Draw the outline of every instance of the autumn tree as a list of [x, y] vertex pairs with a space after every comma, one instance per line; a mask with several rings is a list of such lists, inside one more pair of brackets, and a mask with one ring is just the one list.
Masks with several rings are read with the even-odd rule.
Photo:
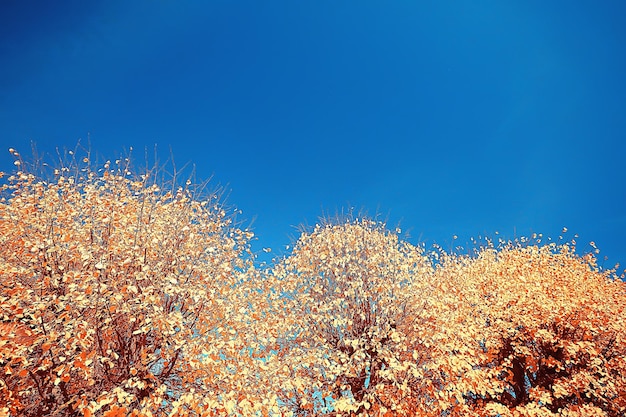
[[243, 347], [235, 342], [244, 322], [241, 315], [244, 300], [236, 294], [249, 266], [248, 243], [252, 233], [237, 227], [214, 193], [199, 195], [191, 181], [166, 183], [155, 180], [156, 171], [147, 170], [140, 176], [131, 174], [127, 160], [107, 161], [99, 170], [92, 170], [87, 155], [82, 162], [56, 168], [50, 177], [41, 177], [25, 169], [19, 155], [13, 150], [19, 170], [1, 187], [4, 197], [0, 203], [0, 398], [0, 414], [15, 416], [166, 415], [200, 415], [227, 414], [236, 402], [238, 393], [232, 391], [233, 374], [228, 371], [228, 358]]
[[431, 274], [432, 268], [422, 249], [399, 239], [397, 234], [387, 230], [383, 223], [367, 219], [349, 219], [317, 226], [311, 231], [302, 234], [290, 255], [283, 259], [274, 269], [272, 315], [275, 319], [276, 341], [272, 346], [280, 360], [270, 361], [269, 366], [274, 365], [278, 383], [274, 385], [282, 402], [299, 415], [317, 415], [329, 412], [342, 412], [355, 415], [382, 415], [387, 412], [396, 415], [415, 415], [413, 399], [421, 394], [416, 389], [422, 376], [421, 352], [409, 348], [419, 344], [414, 337], [423, 297], [428, 295], [427, 275]]
[[18, 170], [0, 187], [0, 416], [312, 416], [316, 415], [377, 416], [511, 416], [614, 417], [626, 414], [626, 287], [613, 270], [598, 268], [594, 254], [578, 255], [573, 245], [522, 241], [485, 245], [468, 256], [412, 245], [379, 221], [351, 218], [325, 222], [301, 234], [290, 253], [261, 270], [249, 250], [250, 231], [240, 228], [214, 193], [204, 193], [191, 181], [165, 180], [156, 168], [135, 176], [125, 158], [93, 169], [88, 155], [61, 165], [46, 177], [26, 168], [14, 150]]
[[623, 416], [626, 411], [626, 287], [613, 270], [600, 270], [592, 253], [581, 257], [571, 244], [538, 245], [519, 242], [481, 248], [474, 256], [444, 254], [436, 272], [437, 296], [429, 300], [433, 341], [438, 357], [431, 366], [435, 370], [433, 382], [438, 388], [437, 397], [441, 411], [450, 416], [480, 415], [485, 416]]

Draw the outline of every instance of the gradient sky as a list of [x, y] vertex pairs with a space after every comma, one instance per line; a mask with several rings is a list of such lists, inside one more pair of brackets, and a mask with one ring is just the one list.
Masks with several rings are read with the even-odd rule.
[[[579, 246], [586, 251], [593, 239], [610, 261], [626, 263], [626, 59], [626, 1], [601, 1], [379, 1], [36, 1], [6, 0], [0, 4], [0, 145], [29, 155], [32, 140], [42, 152], [74, 147], [79, 139], [107, 159], [132, 146], [139, 156], [156, 145], [161, 159], [167, 160], [171, 149], [177, 164], [194, 163], [199, 177], [228, 188], [228, 203], [239, 207], [259, 238], [253, 248], [270, 247], [281, 254], [301, 223], [314, 224], [320, 216], [355, 207], [408, 230], [411, 242], [438, 243], [446, 248], [479, 235], [510, 237], [540, 232], [557, 238], [563, 226], [580, 235]], [[0, 170], [12, 170], [12, 157], [4, 149], [0, 153]]]

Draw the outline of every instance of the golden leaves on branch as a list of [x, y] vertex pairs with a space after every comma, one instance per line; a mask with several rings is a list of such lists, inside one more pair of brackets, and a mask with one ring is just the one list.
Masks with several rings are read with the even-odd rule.
[[[463, 394], [459, 403], [473, 413], [498, 412], [502, 415], [558, 415], [586, 415], [582, 410], [596, 409], [596, 415], [622, 415], [626, 404], [622, 400], [624, 392], [623, 378], [615, 376], [624, 372], [623, 363], [611, 362], [610, 358], [626, 354], [623, 304], [626, 299], [624, 284], [616, 278], [613, 271], [599, 271], [591, 258], [578, 256], [567, 246], [548, 245], [523, 247], [510, 244], [498, 249], [488, 248], [480, 251], [472, 258], [447, 257], [436, 272], [437, 279], [457, 288], [460, 298], [447, 300], [434, 323], [446, 332], [438, 337], [443, 355], [437, 360], [440, 385], [449, 391], [460, 390]], [[460, 407], [451, 407], [451, 415], [463, 415]], [[465, 361], [471, 364], [470, 368], [459, 367]], [[497, 410], [510, 410], [506, 413]]]
[[136, 181], [124, 170], [117, 172], [108, 169], [99, 174], [73, 166], [56, 169], [54, 180], [44, 180], [23, 171], [9, 178], [4, 190], [12, 194], [0, 206], [0, 313], [2, 318], [0, 340], [0, 408], [14, 415], [128, 415], [171, 414], [177, 399], [193, 397], [189, 411], [195, 413], [205, 405], [201, 399], [220, 386], [219, 377], [202, 384], [210, 372], [201, 365], [202, 350], [219, 355], [215, 342], [217, 327], [227, 325], [228, 307], [238, 301], [229, 287], [237, 280], [230, 271], [246, 267], [248, 234], [234, 229], [225, 211], [209, 196], [210, 204], [193, 200], [192, 194], [184, 189], [176, 195], [158, 191], [146, 181]]

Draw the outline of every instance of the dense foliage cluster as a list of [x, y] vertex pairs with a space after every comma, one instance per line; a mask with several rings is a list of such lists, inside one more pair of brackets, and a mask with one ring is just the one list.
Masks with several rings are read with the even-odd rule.
[[571, 243], [541, 245], [517, 242], [483, 246], [470, 255], [431, 251], [405, 241], [378, 221], [354, 218], [327, 222], [302, 233], [291, 252], [261, 271], [249, 249], [252, 232], [238, 227], [214, 194], [196, 194], [190, 182], [165, 186], [150, 172], [134, 177], [120, 161], [91, 170], [88, 163], [59, 168], [48, 179], [18, 168], [17, 172], [5, 179], [0, 212], [0, 416], [294, 416], [337, 415], [388, 416], [622, 416], [626, 414], [626, 287], [613, 270], [598, 269], [593, 254], [579, 256]]

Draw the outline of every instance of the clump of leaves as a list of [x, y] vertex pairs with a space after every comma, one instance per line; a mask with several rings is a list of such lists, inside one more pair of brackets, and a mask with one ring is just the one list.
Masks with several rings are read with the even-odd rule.
[[228, 399], [221, 380], [225, 365], [219, 357], [227, 350], [237, 325], [234, 318], [240, 298], [235, 293], [249, 265], [248, 242], [252, 233], [236, 228], [214, 193], [197, 200], [190, 182], [165, 189], [153, 178], [154, 170], [134, 178], [123, 162], [105, 163], [98, 172], [90, 169], [86, 157], [83, 165], [59, 166], [47, 180], [21, 169], [9, 178], [2, 190], [5, 196], [0, 205], [0, 398], [0, 410], [20, 416], [65, 415], [173, 415], [223, 409]]
[[421, 355], [410, 348], [416, 345], [414, 328], [419, 321], [420, 299], [428, 293], [427, 278], [432, 272], [432, 267], [422, 249], [400, 240], [398, 235], [387, 230], [384, 224], [368, 219], [349, 219], [333, 224], [318, 225], [311, 233], [303, 233], [291, 253], [276, 266], [273, 272], [280, 293], [275, 294], [274, 302], [279, 305], [277, 309], [280, 340], [277, 348], [286, 372], [277, 372], [282, 381], [292, 380], [291, 384], [281, 384], [280, 396], [283, 402], [290, 405], [293, 412], [313, 415], [333, 411], [378, 415], [387, 411], [409, 415], [412, 408], [411, 399], [417, 392], [412, 391], [421, 375]]
[[551, 244], [542, 246], [505, 243], [499, 248], [485, 247], [472, 257], [446, 255], [436, 273], [438, 288], [437, 300], [431, 300], [432, 324], [437, 330], [433, 334], [439, 357], [432, 365], [436, 371], [441, 409], [452, 415], [519, 416], [622, 416], [626, 411], [626, 287], [613, 270], [599, 270], [593, 255], [577, 256], [572, 246]]

